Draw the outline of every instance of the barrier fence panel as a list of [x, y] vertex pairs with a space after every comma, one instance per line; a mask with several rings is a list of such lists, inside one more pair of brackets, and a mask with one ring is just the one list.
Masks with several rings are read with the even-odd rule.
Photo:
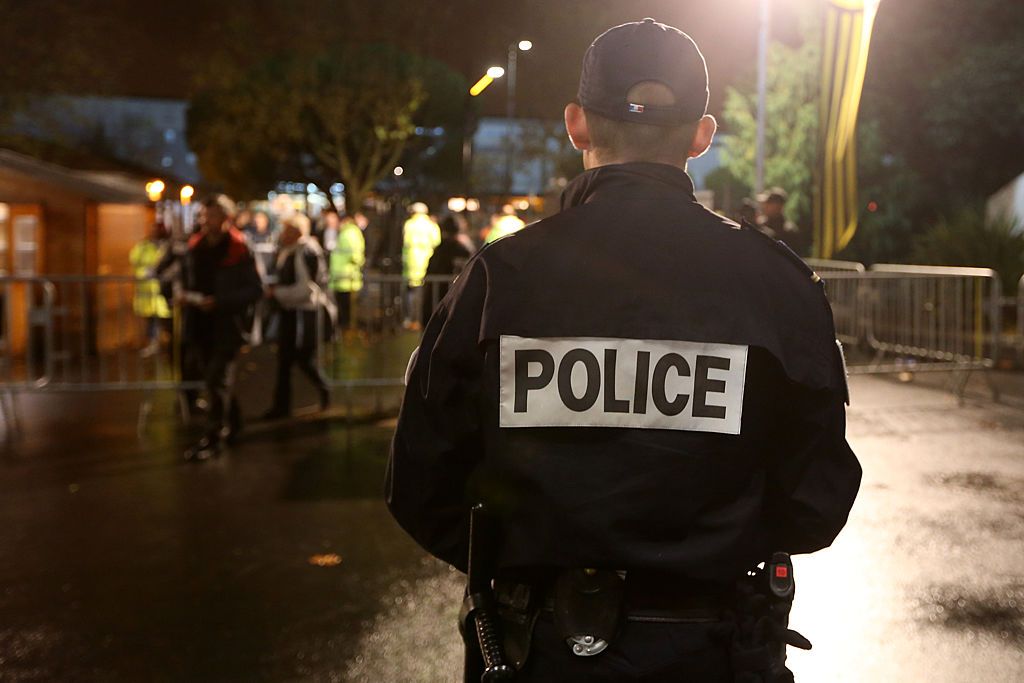
[[803, 260], [818, 274], [829, 272], [866, 272], [865, 266], [858, 262], [808, 258]]
[[856, 332], [843, 341], [870, 350], [872, 357], [868, 363], [851, 363], [850, 373], [937, 370], [955, 371], [993, 368], [998, 355], [1000, 330], [1000, 286], [998, 277], [993, 270], [976, 268], [948, 268], [881, 264], [866, 272], [831, 272], [826, 278], [826, 291], [835, 309], [844, 311], [855, 308]]
[[1017, 289], [1016, 322], [1015, 343], [1017, 348], [1018, 362], [1024, 365], [1024, 276], [1023, 274], [1018, 283]]
[[45, 277], [53, 292], [52, 304], [45, 313], [53, 331], [44, 350], [52, 365], [52, 374], [47, 387], [52, 390], [97, 390], [130, 388], [153, 389], [178, 387], [180, 377], [180, 315], [159, 296], [158, 283], [154, 280], [139, 280], [130, 276], [55, 276]]
[[54, 356], [48, 350], [52, 343], [54, 331], [52, 314], [55, 297], [55, 287], [43, 278], [2, 276], [0, 280], [0, 386], [8, 391], [15, 389], [41, 388], [52, 381]]
[[[156, 320], [160, 345], [151, 345], [143, 314], [145, 297], [152, 294], [154, 281], [116, 276], [0, 276], [0, 393], [39, 391], [153, 390], [183, 388], [180, 312], [172, 307], [170, 316]], [[858, 263], [813, 260], [810, 265], [823, 274], [836, 322], [837, 335], [851, 351], [851, 373], [938, 370], [992, 369], [998, 357], [1001, 330], [1000, 287], [995, 271], [977, 268], [944, 268], [883, 264], [866, 271]], [[321, 313], [317, 361], [335, 390], [343, 389], [348, 402], [355, 391], [368, 390], [377, 396], [401, 387], [405, 361], [418, 343], [418, 332], [451, 285], [450, 276], [429, 276], [420, 288], [411, 288], [401, 275], [367, 273], [361, 291], [351, 295], [351, 317], [347, 326], [335, 326]], [[1024, 277], [1017, 294], [1016, 351], [1024, 357]]]

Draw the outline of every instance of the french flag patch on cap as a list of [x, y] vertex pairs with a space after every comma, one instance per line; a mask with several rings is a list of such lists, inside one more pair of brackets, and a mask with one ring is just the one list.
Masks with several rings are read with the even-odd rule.
[[640, 104], [632, 103], [628, 103], [628, 111], [631, 113], [643, 113], [645, 109], [644, 105]]

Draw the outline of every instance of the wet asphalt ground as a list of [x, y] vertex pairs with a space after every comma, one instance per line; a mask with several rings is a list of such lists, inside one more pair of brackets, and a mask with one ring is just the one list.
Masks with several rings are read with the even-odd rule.
[[[174, 413], [174, 395], [159, 394], [140, 440], [136, 425], [140, 394], [25, 395], [17, 398], [24, 431], [15, 439], [5, 431], [0, 472], [0, 681], [460, 681], [461, 653], [454, 625], [461, 589], [459, 576], [427, 557], [391, 522], [380, 497], [391, 423], [374, 412], [394, 406], [396, 395], [356, 396], [357, 423], [309, 415], [290, 423], [253, 424], [240, 444], [216, 461], [190, 466], [178, 461], [189, 436]], [[1024, 409], [971, 396], [963, 407], [941, 390], [879, 378], [855, 378], [848, 434], [865, 468], [865, 483], [848, 527], [830, 550], [795, 560], [798, 589], [792, 624], [815, 642], [814, 651], [790, 655], [799, 681], [1024, 681]], [[250, 416], [266, 409], [265, 373], [251, 363], [241, 396]]]

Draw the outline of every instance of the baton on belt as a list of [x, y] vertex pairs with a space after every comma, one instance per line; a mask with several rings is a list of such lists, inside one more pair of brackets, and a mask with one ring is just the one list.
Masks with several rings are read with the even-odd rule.
[[465, 658], [464, 679], [466, 683], [496, 683], [513, 680], [515, 669], [506, 663], [503, 650], [498, 618], [495, 609], [495, 601], [491, 583], [494, 572], [496, 537], [496, 526], [493, 519], [486, 511], [483, 505], [478, 504], [473, 507], [470, 514], [469, 547], [467, 573], [467, 589], [460, 615], [460, 628], [466, 649]]

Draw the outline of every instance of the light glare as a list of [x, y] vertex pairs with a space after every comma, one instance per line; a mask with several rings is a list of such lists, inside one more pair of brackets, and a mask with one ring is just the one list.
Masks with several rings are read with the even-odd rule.
[[528, 51], [532, 49], [533, 45], [531, 41], [527, 40], [523, 40], [518, 43], [519, 50], [524, 51]]

